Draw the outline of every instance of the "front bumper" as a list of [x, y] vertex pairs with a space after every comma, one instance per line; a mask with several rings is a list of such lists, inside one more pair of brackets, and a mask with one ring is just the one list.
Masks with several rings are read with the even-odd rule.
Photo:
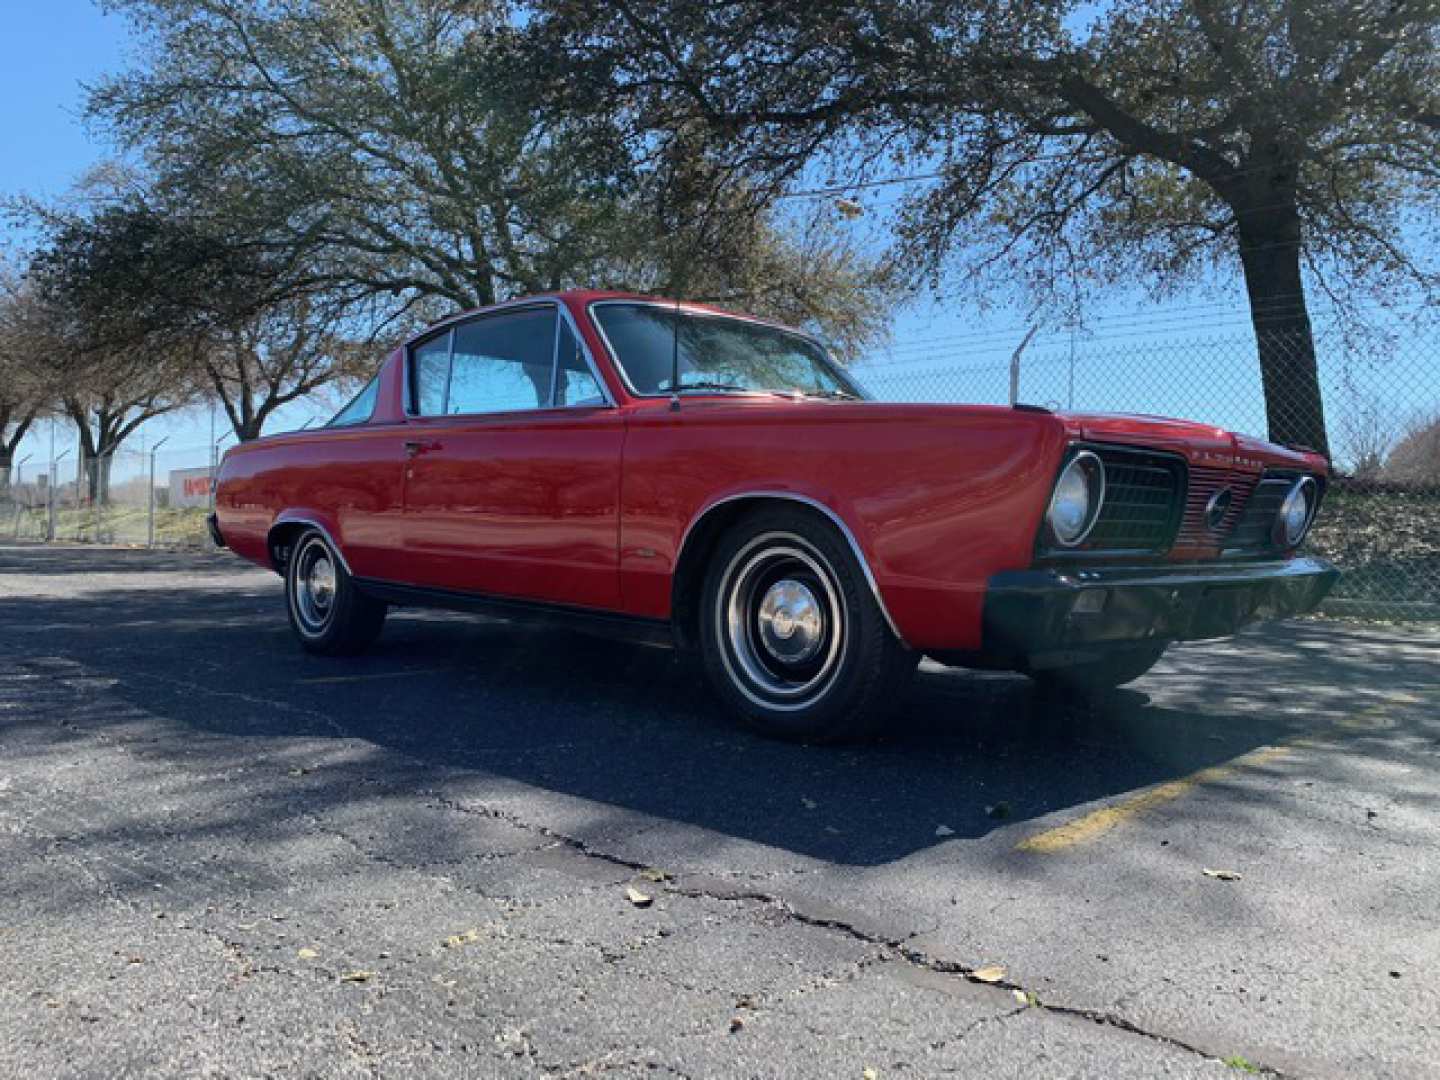
[[1226, 636], [1257, 619], [1312, 612], [1336, 584], [1340, 571], [1319, 559], [1299, 558], [1278, 562], [1069, 569], [1038, 569], [1001, 573], [989, 579], [984, 610], [985, 653], [1016, 660], [1029, 667], [1079, 662], [1101, 654], [1109, 647]]

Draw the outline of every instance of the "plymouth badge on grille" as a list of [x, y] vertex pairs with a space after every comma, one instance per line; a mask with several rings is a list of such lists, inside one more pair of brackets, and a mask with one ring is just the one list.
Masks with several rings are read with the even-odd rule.
[[1205, 508], [1205, 520], [1208, 527], [1213, 531], [1218, 532], [1223, 524], [1233, 501], [1233, 494], [1229, 486], [1218, 490], [1210, 497]]

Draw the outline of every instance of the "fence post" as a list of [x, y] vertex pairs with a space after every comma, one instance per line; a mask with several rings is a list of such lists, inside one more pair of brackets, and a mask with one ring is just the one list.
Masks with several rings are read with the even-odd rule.
[[155, 474], [156, 452], [153, 447], [150, 452], [147, 498], [147, 549], [153, 549], [155, 538]]
[[58, 457], [54, 457], [52, 444], [52, 454], [51, 477], [48, 487], [48, 502], [47, 543], [54, 543], [57, 537], [57, 515], [56, 492], [58, 485], [58, 467], [63, 458], [69, 454], [69, 450], [62, 452]]
[[1012, 407], [1016, 405], [1019, 399], [1019, 391], [1022, 354], [1039, 329], [1039, 322], [1030, 327], [1011, 357], [1009, 374], [1010, 378], [1009, 395], [1009, 403]]
[[148, 509], [147, 548], [155, 548], [155, 491], [156, 457], [161, 446], [168, 440], [169, 436], [165, 436], [155, 443], [150, 452], [149, 472]]
[[53, 543], [55, 538], [55, 518], [54, 493], [58, 478], [56, 471], [57, 461], [55, 454], [56, 421], [52, 417], [50, 425], [49, 469], [47, 484], [46, 518], [45, 543]]
[[101, 534], [104, 494], [103, 490], [104, 454], [97, 454], [94, 460], [95, 477], [92, 486], [92, 498], [94, 514], [94, 537], [93, 542], [98, 546], [101, 542]]

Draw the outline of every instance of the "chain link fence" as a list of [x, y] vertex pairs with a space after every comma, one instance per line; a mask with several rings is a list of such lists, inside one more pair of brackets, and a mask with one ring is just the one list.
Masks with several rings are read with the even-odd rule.
[[12, 470], [6, 489], [0, 493], [0, 537], [16, 540], [110, 544], [200, 550], [209, 545], [205, 519], [212, 506], [212, 460], [205, 449], [129, 450], [123, 448], [103, 457], [82, 460], [72, 448], [37, 463], [33, 453], [21, 468]]
[[[1327, 611], [1367, 618], [1440, 620], [1440, 320], [1432, 316], [1375, 339], [1356, 341], [1338, 333], [1317, 335], [1316, 352], [1323, 420], [1315, 415], [1313, 393], [1266, 392], [1252, 331], [1227, 331], [1175, 340], [1148, 332], [1089, 340], [1077, 334], [1036, 335], [1021, 347], [1022, 330], [1005, 342], [982, 338], [902, 342], [854, 369], [859, 381], [880, 400], [1006, 404], [1015, 401], [1058, 409], [1181, 417], [1264, 437], [1275, 421], [1293, 430], [1318, 429], [1327, 434], [1335, 473], [1307, 549], [1336, 563], [1345, 572]], [[1309, 358], [1283, 339], [1268, 341], [1280, 366]]]
[[[1345, 573], [1327, 610], [1336, 614], [1385, 619], [1440, 619], [1440, 319], [1433, 316], [1365, 345], [1322, 332], [1317, 341], [1320, 400], [1336, 472], [1308, 549], [1335, 562]], [[1129, 339], [1121, 332], [1090, 340], [1078, 334], [1027, 335], [1016, 333], [903, 339], [853, 368], [860, 382], [881, 400], [1006, 404], [1011, 400], [1054, 408], [1182, 417], [1264, 436], [1276, 410], [1309, 408], [1271, 392], [1268, 406], [1253, 333], [1231, 329], [1177, 339], [1147, 330]], [[73, 431], [67, 441], [63, 429], [57, 445], [73, 447], [54, 457], [35, 447], [0, 490], [0, 537], [199, 549], [209, 546], [204, 519], [210, 508], [215, 447], [122, 449], [100, 462], [78, 462]], [[1302, 428], [1315, 417], [1304, 413], [1286, 418]]]

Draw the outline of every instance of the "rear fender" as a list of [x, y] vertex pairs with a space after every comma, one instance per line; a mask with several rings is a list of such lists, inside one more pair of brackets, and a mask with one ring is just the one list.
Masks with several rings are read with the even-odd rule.
[[267, 535], [267, 549], [272, 567], [277, 573], [284, 574], [289, 550], [296, 538], [308, 528], [318, 529], [335, 552], [347, 574], [352, 573], [341, 542], [340, 530], [333, 516], [322, 511], [308, 508], [296, 508], [282, 511], [269, 528]]

